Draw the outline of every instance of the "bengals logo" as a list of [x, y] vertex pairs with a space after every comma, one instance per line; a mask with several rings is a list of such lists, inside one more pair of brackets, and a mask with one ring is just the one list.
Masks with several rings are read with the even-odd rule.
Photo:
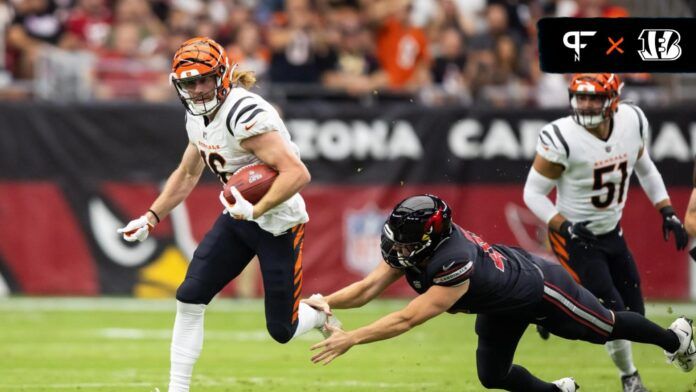
[[678, 44], [681, 38], [678, 31], [670, 29], [644, 29], [638, 37], [642, 42], [643, 49], [638, 51], [640, 56], [643, 61], [673, 61], [678, 59], [682, 53], [682, 49]]

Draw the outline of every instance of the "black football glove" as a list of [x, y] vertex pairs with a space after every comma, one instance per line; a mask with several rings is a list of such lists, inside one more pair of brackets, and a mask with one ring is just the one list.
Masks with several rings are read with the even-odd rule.
[[677, 250], [684, 250], [688, 242], [688, 235], [686, 232], [682, 223], [676, 215], [672, 206], [666, 206], [660, 209], [663, 219], [663, 225], [662, 227], [664, 240], [667, 241], [669, 238], [670, 231], [674, 233]]
[[593, 243], [597, 241], [597, 236], [586, 227], [591, 221], [586, 221], [575, 223], [565, 220], [560, 227], [560, 233], [568, 242], [575, 241], [586, 248], [592, 246]]

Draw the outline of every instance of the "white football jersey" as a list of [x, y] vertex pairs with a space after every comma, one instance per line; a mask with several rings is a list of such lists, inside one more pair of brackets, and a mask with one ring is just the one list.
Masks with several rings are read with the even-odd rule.
[[538, 154], [549, 161], [562, 165], [565, 169], [557, 184], [556, 207], [561, 214], [572, 222], [590, 221], [589, 228], [594, 234], [604, 234], [614, 229], [620, 220], [626, 201], [630, 178], [640, 150], [645, 147], [644, 153], [649, 153], [646, 148], [649, 128], [647, 119], [641, 109], [632, 104], [620, 103], [613, 119], [613, 126], [609, 138], [605, 141], [598, 138], [574, 121], [572, 116], [563, 117], [544, 126], [540, 132], [536, 148]]
[[[196, 116], [186, 112], [186, 125], [189, 141], [197, 147], [205, 163], [220, 179], [223, 183], [238, 169], [249, 164], [261, 163], [260, 159], [239, 145], [246, 138], [268, 132], [276, 131], [285, 139], [292, 150], [299, 156], [299, 149], [291, 140], [289, 133], [275, 108], [260, 96], [239, 87], [231, 88], [231, 90], [212, 121], [206, 126], [204, 116]], [[261, 228], [278, 236], [295, 225], [308, 222], [308, 216], [303, 198], [297, 193], [284, 202], [268, 211], [255, 220]]]

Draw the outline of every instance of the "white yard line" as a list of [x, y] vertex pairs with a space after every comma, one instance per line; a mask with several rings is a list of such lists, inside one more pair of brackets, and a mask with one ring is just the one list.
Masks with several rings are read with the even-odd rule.
[[[101, 297], [8, 297], [0, 298], [0, 311], [107, 311], [154, 312], [176, 312], [176, 301], [172, 299], [148, 299]], [[263, 299], [255, 299], [215, 298], [207, 308], [213, 311], [244, 311], [255, 312], [263, 310]], [[364, 308], [381, 311], [392, 311], [402, 307], [408, 302], [404, 300], [396, 300], [388, 299], [369, 304]]]
[[[374, 382], [358, 380], [328, 381], [310, 381], [297, 378], [285, 378], [275, 377], [271, 378], [261, 377], [239, 378], [226, 377], [218, 380], [202, 376], [194, 376], [193, 386], [206, 387], [243, 385], [247, 386], [248, 384], [261, 385], [270, 384], [275, 385], [311, 387], [355, 387], [375, 389], [397, 389], [434, 387], [437, 383], [424, 383], [402, 382], [393, 383], [387, 382]], [[131, 383], [65, 383], [43, 384], [0, 384], [0, 390], [35, 389], [82, 389], [86, 390], [108, 388], [140, 388], [147, 387], [149, 392], [155, 392], [158, 388], [153, 383], [141, 382]], [[164, 386], [160, 391], [167, 390]]]
[[[176, 301], [164, 299], [161, 300], [128, 298], [94, 297], [92, 298], [76, 297], [0, 297], [0, 311], [28, 312], [45, 311], [87, 311], [96, 312], [100, 311], [111, 312], [115, 311], [132, 312], [161, 312], [174, 313], [176, 308]], [[260, 312], [263, 308], [263, 299], [249, 299], [215, 298], [209, 307], [209, 311], [222, 312]], [[688, 303], [677, 303], [653, 302], [646, 305], [647, 316], [676, 316], [685, 315], [696, 319], [696, 302]], [[388, 299], [377, 301], [367, 305], [363, 309], [380, 313], [386, 313], [402, 308], [408, 300]], [[351, 310], [343, 311], [348, 318]]]
[[134, 388], [149, 387], [154, 388], [152, 383], [142, 382], [134, 382], [132, 383], [66, 383], [44, 384], [0, 384], [0, 390], [16, 390], [20, 388], [30, 390], [31, 388], [54, 389], [90, 389], [113, 388]]
[[[172, 329], [147, 329], [125, 328], [106, 328], [94, 330], [94, 334], [99, 337], [110, 339], [123, 340], [167, 340], [171, 339]], [[266, 330], [257, 329], [259, 330], [233, 331], [235, 330], [227, 331], [213, 330], [205, 331], [204, 338], [208, 340], [241, 341], [247, 342], [250, 341], [274, 341]], [[316, 334], [312, 333], [308, 333], [294, 338], [294, 340], [311, 341], [316, 341], [321, 337], [317, 330]]]
[[[128, 298], [94, 297], [9, 297], [0, 299], [0, 310], [23, 311], [98, 311], [155, 312], [176, 312], [176, 301], [172, 299], [164, 299], [160, 300]], [[252, 311], [263, 309], [263, 302], [259, 300], [219, 299], [213, 301], [209, 308], [219, 310]]]

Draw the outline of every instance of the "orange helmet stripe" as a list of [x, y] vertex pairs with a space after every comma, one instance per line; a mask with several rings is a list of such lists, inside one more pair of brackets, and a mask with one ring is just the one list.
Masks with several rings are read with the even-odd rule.
[[[207, 37], [194, 37], [184, 42], [176, 52], [172, 60], [170, 79], [177, 89], [177, 94], [189, 111], [193, 113], [208, 113], [222, 103], [231, 89], [231, 83], [230, 76], [232, 72], [229, 64], [229, 60], [225, 50], [220, 44]], [[182, 79], [196, 78], [206, 75], [214, 76], [216, 80], [215, 86], [217, 100], [211, 110], [199, 108], [200, 103], [195, 103], [192, 97], [181, 87]], [[195, 108], [195, 112], [190, 108]]]
[[[571, 99], [571, 106], [573, 101], [573, 96], [577, 94], [583, 95], [584, 94], [605, 96], [607, 107], [602, 112], [603, 118], [609, 118], [613, 113], [617, 111], [619, 103], [619, 97], [623, 84], [619, 76], [613, 73], [581, 73], [573, 75], [568, 89]], [[576, 112], [576, 117], [581, 115]]]
[[[607, 94], [618, 94], [621, 86], [621, 81], [618, 75], [613, 73], [581, 73], [574, 75], [570, 83], [569, 90], [572, 93], [584, 93]], [[587, 86], [592, 86], [592, 88], [588, 90]]]
[[[224, 49], [216, 42], [209, 38], [203, 37], [196, 37], [185, 41], [177, 51], [172, 62], [172, 72], [174, 76], [180, 78], [210, 73], [222, 66], [228, 67], [227, 57]], [[195, 70], [195, 73], [189, 71]]]

